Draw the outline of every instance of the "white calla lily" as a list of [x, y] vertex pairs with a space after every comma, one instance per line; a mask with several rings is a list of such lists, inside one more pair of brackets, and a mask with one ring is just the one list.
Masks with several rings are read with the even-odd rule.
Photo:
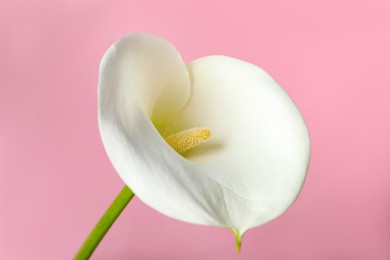
[[98, 89], [99, 99], [99, 128], [106, 151], [114, 167], [124, 181], [144, 203], [158, 211], [173, 218], [191, 223], [232, 228], [239, 238], [249, 229], [263, 224], [279, 216], [294, 202], [304, 182], [309, 161], [310, 148], [308, 132], [302, 116], [288, 95], [266, 72], [254, 65], [237, 59], [223, 56], [211, 56], [198, 59], [186, 65], [173, 45], [158, 36], [143, 34], [125, 36], [110, 47], [102, 59]]

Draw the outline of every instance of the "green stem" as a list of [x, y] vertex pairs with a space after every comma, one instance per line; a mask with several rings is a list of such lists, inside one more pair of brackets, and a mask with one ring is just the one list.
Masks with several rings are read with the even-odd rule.
[[118, 195], [104, 214], [94, 228], [78, 252], [74, 259], [77, 260], [82, 260], [87, 259], [91, 256], [98, 245], [112, 225], [130, 201], [134, 196], [133, 191], [127, 186], [125, 186]]

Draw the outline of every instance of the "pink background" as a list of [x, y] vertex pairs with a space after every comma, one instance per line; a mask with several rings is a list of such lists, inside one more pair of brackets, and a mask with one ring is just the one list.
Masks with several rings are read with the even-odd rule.
[[94, 1], [3, 1], [0, 6], [0, 259], [70, 259], [123, 185], [110, 163], [101, 144], [97, 124], [96, 92], [99, 62], [104, 52], [113, 41], [128, 33], [147, 32], [161, 35], [175, 44], [187, 61], [210, 54], [223, 54], [243, 59], [259, 65], [271, 73], [292, 96], [307, 121], [312, 143], [312, 158], [309, 173], [301, 196], [288, 212], [273, 222], [248, 232], [244, 238], [241, 254], [236, 254], [234, 236], [229, 230], [182, 223], [159, 214], [135, 199], [115, 224], [97, 250], [93, 259], [324, 259], [390, 259], [390, 21], [390, 1], [324, 0], [190, 1]]

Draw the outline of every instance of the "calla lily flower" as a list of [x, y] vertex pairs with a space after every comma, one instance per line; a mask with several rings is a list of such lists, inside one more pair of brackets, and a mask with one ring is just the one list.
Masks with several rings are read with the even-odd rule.
[[310, 148], [308, 131], [300, 113], [288, 95], [268, 73], [254, 65], [234, 58], [223, 56], [210, 56], [201, 58], [185, 64], [180, 54], [172, 44], [157, 36], [145, 34], [135, 34], [124, 37], [112, 45], [102, 59], [98, 86], [99, 126], [105, 149], [115, 169], [123, 180], [143, 202], [161, 213], [173, 218], [190, 223], [231, 228], [236, 234], [238, 241], [246, 231], [276, 218], [288, 209], [296, 199], [303, 185], [309, 162]]

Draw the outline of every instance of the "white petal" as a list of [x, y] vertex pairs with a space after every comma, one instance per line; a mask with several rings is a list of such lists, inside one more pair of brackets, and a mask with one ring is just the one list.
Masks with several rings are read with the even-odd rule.
[[192, 61], [188, 67], [192, 81], [192, 93], [189, 101], [180, 115], [173, 120], [167, 132], [168, 134], [193, 127], [205, 127], [211, 130], [212, 136], [206, 144], [193, 149], [185, 157], [198, 164], [202, 175], [207, 176], [220, 184], [224, 195], [225, 213], [222, 224], [235, 227], [242, 233], [252, 227], [260, 225], [280, 215], [294, 202], [303, 184], [309, 161], [310, 148], [308, 132], [304, 121], [295, 105], [284, 91], [266, 72], [251, 64], [232, 58], [221, 56], [211, 56]]
[[187, 102], [190, 92], [190, 84], [186, 67], [180, 55], [176, 49], [172, 44], [157, 36], [145, 34], [133, 34], [125, 37], [113, 44], [105, 54], [102, 60], [100, 68], [99, 90], [99, 103], [100, 109], [99, 113], [103, 114], [115, 113], [116, 116], [124, 117], [121, 119], [126, 121], [127, 114], [131, 110], [130, 106], [136, 105], [147, 115], [152, 118], [153, 122], [159, 130], [164, 131], [165, 125], [179, 110]]
[[[279, 215], [292, 203], [301, 188], [307, 168], [309, 153], [309, 142], [305, 125], [296, 107], [280, 87], [265, 73], [253, 65], [226, 57], [210, 57], [194, 61], [189, 67], [193, 82], [191, 100], [166, 131], [166, 125], [185, 103], [188, 96], [188, 76], [179, 55], [172, 45], [157, 37], [142, 35], [126, 37], [114, 45], [104, 56], [101, 66], [99, 86], [99, 124], [102, 138], [107, 152], [117, 172], [142, 201], [160, 212], [183, 221], [201, 224], [234, 227], [242, 233]], [[174, 131], [187, 129], [192, 127], [206, 127], [212, 130], [212, 138], [209, 143], [190, 152], [185, 159], [169, 147], [158, 132], [169, 134]]]
[[159, 126], [160, 132], [164, 132], [165, 125], [178, 111], [185, 104], [189, 94], [189, 82], [187, 69], [179, 54], [173, 46], [159, 37], [141, 34], [125, 37], [113, 45], [104, 56], [101, 64], [98, 90], [99, 94], [99, 126], [102, 139], [107, 153], [114, 167], [121, 177], [140, 199], [150, 206], [163, 213], [175, 218], [194, 223], [218, 225], [221, 221], [218, 216], [220, 209], [216, 207], [221, 199], [220, 192], [217, 196], [208, 198], [208, 194], [214, 194], [220, 190], [219, 185], [198, 174], [195, 165], [178, 154], [165, 142], [149, 117], [155, 118], [155, 124]]

